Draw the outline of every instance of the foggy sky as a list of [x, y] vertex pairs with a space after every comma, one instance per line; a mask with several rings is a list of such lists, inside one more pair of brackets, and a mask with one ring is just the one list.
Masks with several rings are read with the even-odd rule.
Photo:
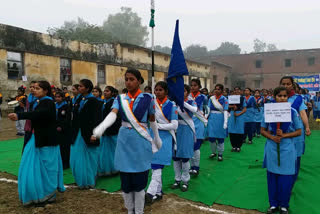
[[[258, 38], [268, 43], [275, 43], [279, 49], [297, 49], [320, 48], [320, 28], [318, 24], [320, 17], [320, 0], [314, 0], [230, 0], [226, 1], [216, 0], [155, 0], [156, 11], [155, 16], [155, 45], [172, 46], [175, 20], [180, 18], [180, 39], [183, 47], [193, 44], [199, 44], [207, 46], [209, 50], [217, 48], [221, 42], [230, 41], [239, 45], [243, 52], [251, 52], [253, 48], [253, 39]], [[93, 24], [101, 25], [109, 14], [119, 12], [121, 6], [131, 7], [141, 17], [144, 25], [148, 25], [150, 17], [150, 0], [27, 0], [1, 0], [0, 23], [21, 27], [27, 29], [45, 33], [49, 27], [60, 27], [65, 20], [69, 21], [81, 17]], [[151, 46], [149, 40], [147, 46]]]

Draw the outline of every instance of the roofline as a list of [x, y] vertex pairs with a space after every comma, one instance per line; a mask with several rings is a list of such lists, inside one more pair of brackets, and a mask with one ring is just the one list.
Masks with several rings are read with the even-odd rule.
[[214, 64], [225, 67], [232, 69], [232, 67], [228, 65], [221, 63], [220, 63], [216, 61], [211, 61], [212, 64]]

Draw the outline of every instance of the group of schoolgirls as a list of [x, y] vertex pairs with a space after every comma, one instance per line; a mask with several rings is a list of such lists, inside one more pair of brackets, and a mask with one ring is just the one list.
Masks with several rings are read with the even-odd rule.
[[308, 122], [306, 111], [307, 108], [303, 101], [303, 99], [300, 95], [296, 94], [294, 82], [292, 77], [287, 76], [280, 79], [280, 87], [275, 88], [273, 98], [275, 103], [286, 102], [291, 103], [291, 122], [283, 123], [266, 123], [264, 117], [261, 126], [261, 134], [268, 139], [265, 146], [263, 167], [267, 168], [267, 178], [269, 201], [270, 206], [266, 213], [280, 213], [285, 214], [289, 212], [289, 202], [293, 186], [297, 179], [300, 167], [301, 157], [304, 152], [305, 144], [305, 135], [310, 135], [311, 133]]

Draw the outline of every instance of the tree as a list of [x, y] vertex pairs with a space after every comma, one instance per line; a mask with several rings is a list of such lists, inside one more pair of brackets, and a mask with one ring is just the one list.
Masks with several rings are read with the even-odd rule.
[[109, 15], [107, 20], [103, 24], [103, 30], [113, 38], [115, 42], [120, 42], [133, 44], [143, 46], [145, 46], [148, 39], [148, 35], [147, 26], [142, 26], [141, 22], [141, 18], [139, 17], [137, 13], [133, 12], [131, 8], [125, 7], [121, 7], [121, 12], [117, 13], [113, 15]]
[[62, 39], [69, 40], [76, 40], [81, 41], [87, 43], [104, 43], [111, 42], [112, 40], [112, 36], [107, 33], [103, 31], [101, 27], [94, 25], [93, 25], [78, 17], [78, 19], [77, 20], [67, 21], [64, 22], [64, 25], [59, 28], [48, 28], [48, 30], [47, 30], [49, 34]]
[[220, 46], [216, 49], [209, 52], [209, 55], [223, 55], [240, 54], [241, 52], [241, 48], [237, 44], [230, 42], [222, 42]]
[[267, 44], [264, 42], [258, 39], [255, 39], [254, 42], [254, 46], [253, 48], [255, 53], [260, 52], [264, 52], [266, 50]]
[[267, 47], [267, 51], [278, 51], [278, 50], [275, 44], [268, 44]]
[[193, 44], [185, 48], [184, 53], [186, 58], [194, 59], [198, 58], [205, 57], [208, 55], [208, 51], [206, 46], [202, 46], [198, 44]]
[[171, 48], [167, 46], [161, 47], [163, 46], [157, 45], [155, 46], [154, 47], [155, 51], [162, 52], [162, 53], [171, 54]]

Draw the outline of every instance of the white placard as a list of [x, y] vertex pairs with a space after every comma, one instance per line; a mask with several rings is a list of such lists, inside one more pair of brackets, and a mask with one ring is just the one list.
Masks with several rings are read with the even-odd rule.
[[228, 96], [228, 98], [229, 104], [240, 104], [240, 95], [232, 95]]
[[291, 122], [291, 103], [286, 102], [284, 103], [265, 103], [264, 108], [265, 123], [284, 122]]
[[22, 81], [27, 82], [27, 76], [22, 76]]

